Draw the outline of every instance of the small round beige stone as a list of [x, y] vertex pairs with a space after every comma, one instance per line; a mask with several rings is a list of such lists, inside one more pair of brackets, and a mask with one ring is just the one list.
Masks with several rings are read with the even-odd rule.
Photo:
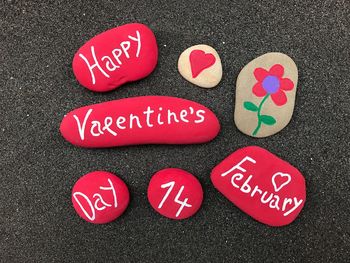
[[[190, 47], [185, 50], [180, 56], [178, 62], [178, 69], [180, 74], [188, 81], [200, 87], [205, 88], [212, 88], [218, 85], [222, 78], [222, 67], [221, 60], [218, 54], [215, 49], [207, 45], [201, 44]], [[196, 51], [193, 53], [191, 52]]]

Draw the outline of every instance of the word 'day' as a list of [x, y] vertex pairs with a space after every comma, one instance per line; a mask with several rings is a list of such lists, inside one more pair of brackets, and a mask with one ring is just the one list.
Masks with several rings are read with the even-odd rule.
[[157, 172], [152, 178], [149, 184], [148, 191], [148, 198], [151, 205], [157, 212], [166, 217], [173, 219], [182, 219], [190, 217], [198, 211], [201, 205], [203, 198], [203, 191], [200, 183], [193, 175], [183, 170], [174, 168], [168, 168]]
[[73, 59], [73, 71], [80, 84], [89, 89], [94, 91], [101, 92], [109, 91], [118, 87], [127, 82], [135, 81], [143, 78], [149, 75], [154, 69], [157, 63], [158, 57], [158, 49], [155, 37], [152, 31], [146, 26], [142, 24], [134, 23], [114, 28], [97, 35], [87, 42], [78, 50]]
[[125, 183], [118, 177], [111, 173], [103, 171], [95, 171], [82, 176], [75, 184], [72, 191], [72, 201], [74, 208], [80, 217], [91, 223], [98, 224], [108, 223], [116, 219], [124, 212], [128, 205], [129, 201], [129, 192]]
[[304, 205], [306, 196], [305, 181], [301, 173], [294, 167], [266, 150], [256, 146], [251, 146], [240, 149], [229, 156], [213, 169], [211, 175], [211, 179], [215, 187], [227, 198], [243, 211], [251, 216], [258, 221], [271, 226], [281, 226], [289, 224], [297, 217]]
[[75, 145], [83, 147], [107, 147], [142, 144], [190, 144], [207, 142], [214, 138], [218, 133], [220, 129], [220, 124], [214, 113], [202, 105], [188, 100], [178, 98], [162, 96], [143, 96], [123, 99], [87, 106], [74, 110], [66, 115], [62, 121], [60, 128], [61, 133], [65, 139]]

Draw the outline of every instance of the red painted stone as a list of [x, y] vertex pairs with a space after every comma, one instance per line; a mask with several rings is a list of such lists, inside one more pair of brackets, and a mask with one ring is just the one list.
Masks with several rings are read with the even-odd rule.
[[215, 187], [227, 198], [243, 211], [258, 221], [271, 226], [283, 226], [291, 223], [297, 217], [304, 205], [306, 197], [306, 190], [304, 176], [293, 166], [264, 149], [256, 146], [250, 146], [238, 150], [229, 156], [213, 169], [211, 175], [211, 179]]
[[179, 220], [187, 218], [195, 214], [199, 209], [202, 203], [203, 197], [203, 191], [200, 182], [191, 174], [183, 170], [175, 168], [169, 168], [158, 171], [151, 179], [148, 189], [148, 199], [151, 205], [157, 212], [166, 217]]
[[218, 133], [220, 129], [220, 124], [214, 113], [202, 105], [195, 102], [179, 98], [162, 96], [143, 96], [123, 99], [87, 106], [73, 110], [65, 116], [61, 123], [60, 130], [63, 137], [72, 144], [82, 147], [94, 148], [144, 144], [193, 144], [207, 142], [213, 139]]
[[99, 224], [109, 223], [117, 218], [124, 212], [128, 205], [129, 201], [129, 192], [125, 183], [117, 176], [111, 173], [103, 171], [95, 171], [82, 176], [75, 184], [72, 191], [72, 202], [75, 209], [79, 216], [90, 223]]
[[157, 63], [158, 57], [158, 49], [156, 39], [152, 31], [147, 26], [137, 23], [132, 23], [117, 27], [104, 32], [94, 37], [84, 44], [76, 53], [73, 59], [73, 71], [80, 84], [93, 91], [104, 92], [112, 90], [122, 85], [127, 82], [135, 81], [143, 78], [149, 75], [154, 69]]

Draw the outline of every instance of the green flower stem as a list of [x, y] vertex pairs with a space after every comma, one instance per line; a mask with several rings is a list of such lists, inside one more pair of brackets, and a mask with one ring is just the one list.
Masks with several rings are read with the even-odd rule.
[[267, 94], [262, 100], [259, 105], [257, 113], [258, 123], [257, 127], [256, 128], [252, 134], [254, 136], [256, 135], [261, 127], [262, 122], [260, 117], [261, 115], [261, 110], [263, 105], [270, 95], [271, 94]]

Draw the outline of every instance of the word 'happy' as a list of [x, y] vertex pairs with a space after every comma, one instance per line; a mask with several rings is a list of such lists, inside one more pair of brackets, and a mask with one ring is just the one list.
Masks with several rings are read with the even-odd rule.
[[[96, 80], [94, 72], [95, 68], [107, 78], [111, 78], [108, 72], [112, 72], [120, 68], [123, 62], [133, 57], [138, 58], [141, 50], [141, 35], [137, 29], [135, 36], [128, 35], [128, 40], [124, 41], [120, 43], [119, 48], [114, 48], [109, 55], [104, 55], [100, 57], [97, 57], [94, 46], [91, 46], [90, 49], [91, 55], [93, 59], [93, 62], [89, 62], [89, 61], [81, 52], [79, 55], [80, 58], [84, 60], [91, 74], [92, 84], [96, 84]], [[137, 45], [136, 54], [130, 54], [129, 50], [132, 45]]]

